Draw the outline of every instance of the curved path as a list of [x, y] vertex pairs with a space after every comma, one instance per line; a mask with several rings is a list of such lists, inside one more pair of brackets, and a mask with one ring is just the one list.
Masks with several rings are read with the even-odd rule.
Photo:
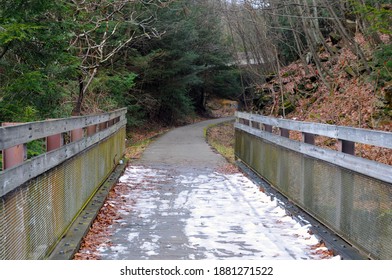
[[278, 259], [316, 259], [320, 257], [310, 248], [319, 241], [308, 233], [308, 229], [287, 216], [277, 202], [260, 191], [258, 187], [240, 173], [226, 174], [217, 171], [219, 166], [227, 164], [223, 157], [213, 152], [204, 139], [204, 130], [208, 125], [225, 121], [231, 119], [216, 119], [178, 128], [162, 136], [149, 146], [140, 160], [128, 166], [119, 183], [127, 190], [121, 194], [126, 206], [120, 213], [121, 219], [116, 222], [111, 229], [111, 246], [103, 246], [99, 249], [102, 259], [126, 260], [145, 259]]
[[167, 133], [151, 144], [145, 152], [138, 164], [144, 164], [150, 166], [154, 166], [159, 168], [163, 167], [187, 169], [208, 170], [212, 170], [219, 165], [226, 163], [225, 159], [220, 155], [213, 152], [205, 140], [204, 131], [209, 125], [212, 125], [226, 121], [234, 120], [234, 118], [220, 118], [201, 122], [175, 129]]

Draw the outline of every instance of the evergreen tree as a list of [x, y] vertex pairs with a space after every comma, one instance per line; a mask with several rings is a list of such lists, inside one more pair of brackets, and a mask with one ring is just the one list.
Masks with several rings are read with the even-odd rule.
[[69, 94], [64, 86], [77, 69], [77, 60], [67, 52], [68, 41], [71, 36], [69, 32], [70, 23], [66, 21], [69, 8], [65, 2], [59, 1], [48, 1], [36, 0], [26, 1], [20, 0], [12, 1], [0, 0], [0, 121], [30, 121], [47, 117], [57, 117], [64, 116], [68, 110], [61, 105], [65, 95]]
[[159, 20], [158, 28], [165, 31], [163, 38], [152, 40], [146, 45], [141, 45], [138, 50], [144, 58], [138, 81], [138, 89], [151, 96], [154, 101], [153, 106], [158, 106], [158, 109], [148, 111], [154, 114], [149, 117], [158, 117], [169, 122], [179, 119], [194, 112], [195, 108], [202, 108], [206, 93], [229, 97], [235, 96], [239, 91], [238, 72], [227, 66], [231, 59], [227, 47], [224, 43], [220, 17], [211, 10], [211, 5], [209, 1], [177, 1], [165, 10], [161, 10], [158, 16]]
[[18, 0], [12, 1], [0, 0], [0, 121], [17, 121], [24, 122], [46, 118], [65, 117], [71, 114], [77, 115], [128, 106], [131, 125], [136, 124], [145, 117], [160, 118], [170, 122], [181, 118], [194, 112], [195, 108], [202, 108], [207, 93], [230, 97], [234, 96], [238, 91], [238, 72], [227, 66], [231, 60], [222, 36], [222, 28], [219, 14], [215, 8], [215, 1], [201, 0], [190, 1], [180, 0], [174, 1], [170, 0], [142, 1], [127, 0], [115, 1], [108, 0], [68, 1]]

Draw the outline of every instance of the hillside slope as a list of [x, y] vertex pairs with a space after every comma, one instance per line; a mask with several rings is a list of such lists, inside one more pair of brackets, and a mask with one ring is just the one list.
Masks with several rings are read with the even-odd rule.
[[[380, 78], [379, 69], [383, 67], [388, 70], [386, 65], [387, 61], [375, 68], [376, 63], [373, 57], [373, 51], [361, 35], [357, 35], [356, 40], [365, 49], [369, 64], [373, 67], [371, 75], [367, 74], [364, 65], [359, 62], [356, 55], [343, 45], [342, 41], [332, 43], [333, 40], [329, 40], [328, 45], [333, 52], [332, 56], [325, 48], [320, 48], [319, 55], [322, 65], [332, 75], [322, 79], [314, 62], [304, 65], [300, 60], [281, 69], [278, 75], [271, 76], [267, 83], [257, 86], [257, 96], [254, 100], [253, 111], [268, 115], [298, 120], [387, 131], [392, 131], [392, 107], [391, 94], [392, 84], [390, 79]], [[357, 151], [358, 155], [384, 163], [392, 165], [392, 154], [391, 150], [362, 145], [357, 145]], [[319, 138], [318, 144], [336, 150], [336, 140]], [[387, 44], [391, 43], [389, 37], [384, 37], [384, 42]], [[330, 85], [328, 87], [324, 81]]]

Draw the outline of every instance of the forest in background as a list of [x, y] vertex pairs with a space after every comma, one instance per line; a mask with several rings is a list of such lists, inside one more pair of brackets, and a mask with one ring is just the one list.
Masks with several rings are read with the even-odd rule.
[[[156, 120], [166, 123], [180, 122], [190, 115], [207, 113], [205, 104], [208, 98], [216, 97], [240, 101], [243, 110], [284, 117], [294, 117], [338, 124], [344, 113], [351, 116], [352, 112], [336, 112], [337, 116], [327, 117], [318, 112], [299, 115], [300, 111], [312, 112], [310, 108], [323, 106], [335, 100], [347, 103], [338, 96], [347, 93], [356, 107], [359, 121], [342, 124], [389, 130], [388, 126], [378, 126], [373, 123], [390, 123], [391, 113], [392, 48], [390, 43], [392, 20], [392, 6], [389, 0], [331, 0], [236, 0], [61, 0], [55, 1], [33, 0], [0, 1], [0, 121], [23, 122], [95, 113], [122, 107], [128, 107], [128, 124], [134, 126]], [[361, 103], [363, 93], [374, 97], [371, 101], [370, 121], [363, 120], [362, 108], [369, 109]]]
[[218, 95], [233, 98], [239, 90], [238, 71], [235, 66], [227, 66], [231, 58], [222, 30], [222, 23], [212, 6], [214, 1], [194, 1], [170, 0], [166, 1], [120, 0], [60, 0], [56, 1], [30, 0], [18, 0], [14, 1], [0, 0], [0, 121], [26, 122], [48, 118], [55, 118], [95, 113], [127, 106], [129, 125], [137, 125], [146, 120], [162, 120], [168, 123], [177, 121], [202, 107], [205, 92], [213, 92]]

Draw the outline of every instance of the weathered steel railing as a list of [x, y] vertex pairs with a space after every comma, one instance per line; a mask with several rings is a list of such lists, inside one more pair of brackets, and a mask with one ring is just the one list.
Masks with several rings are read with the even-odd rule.
[[[355, 156], [355, 143], [360, 143], [392, 149], [392, 133], [386, 132], [345, 127], [272, 118], [248, 113], [237, 112], [235, 153], [236, 157], [268, 181], [279, 191], [321, 222], [328, 226], [351, 244], [370, 258], [379, 259], [392, 259], [392, 166]], [[313, 145], [317, 136], [324, 136], [338, 140], [338, 150], [333, 150]], [[290, 139], [290, 131], [296, 131], [302, 133], [302, 142]]]
[[[0, 172], [0, 259], [45, 259], [64, 234], [75, 218], [116, 166], [123, 155], [125, 148], [126, 109], [121, 109], [113, 112], [104, 114], [43, 121], [10, 126], [0, 127], [0, 150], [2, 150], [4, 170]], [[43, 139], [48, 152], [27, 160], [20, 154], [25, 144], [38, 139]], [[15, 153], [17, 160], [10, 160]]]

